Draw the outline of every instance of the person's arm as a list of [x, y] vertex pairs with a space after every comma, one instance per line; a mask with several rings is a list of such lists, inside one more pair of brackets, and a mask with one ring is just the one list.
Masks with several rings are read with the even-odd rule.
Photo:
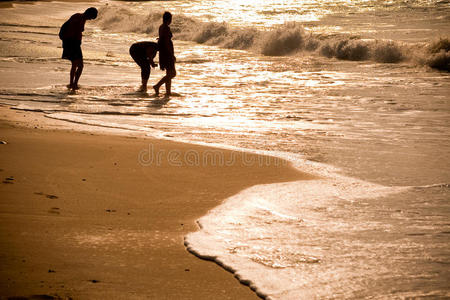
[[147, 57], [151, 66], [155, 68], [157, 67], [157, 65], [154, 61], [154, 56], [155, 58], [156, 54], [157, 51], [155, 47], [147, 47], [146, 51]]

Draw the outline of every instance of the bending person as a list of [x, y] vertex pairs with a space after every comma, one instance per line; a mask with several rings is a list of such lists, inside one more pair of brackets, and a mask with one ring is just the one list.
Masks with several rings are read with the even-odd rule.
[[175, 63], [176, 59], [174, 55], [174, 49], [172, 39], [172, 33], [169, 26], [172, 21], [172, 16], [170, 12], [165, 12], [163, 15], [163, 24], [159, 28], [159, 37], [158, 41], [159, 51], [159, 62], [161, 70], [165, 70], [166, 74], [157, 84], [153, 86], [156, 95], [159, 95], [159, 90], [162, 84], [165, 84], [166, 90], [166, 96], [171, 96], [171, 80], [176, 76]]
[[155, 68], [157, 65], [153, 60], [158, 50], [158, 43], [143, 41], [145, 42], [138, 42], [131, 45], [129, 52], [134, 61], [138, 64], [141, 69], [141, 74], [142, 84], [139, 91], [146, 92], [147, 90], [147, 85], [148, 81], [151, 71], [151, 67]]
[[70, 19], [63, 24], [60, 31], [59, 36], [63, 42], [63, 49], [62, 58], [70, 60], [72, 64], [70, 72], [70, 82], [68, 87], [74, 90], [78, 89], [78, 82], [83, 70], [83, 57], [81, 49], [82, 34], [86, 20], [92, 20], [96, 18], [98, 13], [97, 8], [91, 7], [86, 10], [83, 14], [79, 13], [72, 15]]

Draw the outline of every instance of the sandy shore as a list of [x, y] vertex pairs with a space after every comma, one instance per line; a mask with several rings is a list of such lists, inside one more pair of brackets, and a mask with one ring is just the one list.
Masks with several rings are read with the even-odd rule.
[[[210, 161], [193, 164], [191, 160], [184, 160], [186, 152], [195, 153], [201, 158], [214, 149], [205, 147], [148, 138], [98, 134], [62, 129], [63, 122], [49, 120], [39, 113], [24, 112], [0, 107], [0, 140], [8, 143], [0, 145], [0, 216], [0, 295], [6, 297], [17, 296], [48, 295], [65, 299], [230, 299], [254, 299], [258, 297], [247, 287], [242, 285], [229, 273], [212, 262], [204, 261], [187, 252], [183, 244], [184, 234], [198, 229], [195, 220], [228, 197], [251, 185], [310, 178], [287, 165], [242, 164], [243, 154], [226, 150], [218, 150], [226, 161], [235, 157], [234, 162], [227, 166]], [[160, 160], [149, 161], [152, 156], [159, 155]], [[257, 156], [247, 154], [246, 161]], [[170, 157], [174, 152], [178, 158]]]

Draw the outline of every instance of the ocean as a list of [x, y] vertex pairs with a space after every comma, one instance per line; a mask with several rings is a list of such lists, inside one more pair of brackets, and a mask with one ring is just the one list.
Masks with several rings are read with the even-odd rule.
[[[229, 198], [198, 221], [199, 230], [186, 236], [185, 245], [192, 254], [218, 263], [265, 299], [365, 299], [450, 298], [450, 1], [434, 0], [343, 0], [179, 1], [103, 1], [91, 3], [33, 2], [13, 2], [13, 7], [0, 10], [0, 103], [17, 109], [43, 112], [49, 118], [110, 128], [128, 129], [155, 137], [210, 145], [271, 155], [287, 160], [300, 170], [317, 175], [315, 180], [255, 186]], [[140, 84], [140, 71], [127, 52], [132, 43], [145, 40], [156, 41], [163, 11], [172, 11], [177, 74], [172, 85], [175, 95], [167, 98], [136, 92]], [[87, 22], [83, 38], [84, 70], [80, 82], [81, 89], [74, 93], [67, 91], [69, 62], [61, 59], [61, 42], [56, 35], [62, 23], [75, 12], [83, 12], [89, 5], [99, 8], [98, 19]], [[151, 72], [150, 86], [164, 74], [157, 68]]]

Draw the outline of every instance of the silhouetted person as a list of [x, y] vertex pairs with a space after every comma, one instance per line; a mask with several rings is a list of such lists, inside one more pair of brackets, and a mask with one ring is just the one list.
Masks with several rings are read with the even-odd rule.
[[141, 72], [142, 84], [139, 91], [146, 92], [147, 90], [147, 84], [151, 71], [151, 67], [155, 68], [157, 65], [153, 60], [158, 50], [158, 44], [153, 42], [143, 41], [145, 42], [139, 42], [132, 44], [129, 50], [130, 55], [139, 66], [141, 68]]
[[59, 35], [63, 42], [63, 51], [62, 58], [70, 60], [72, 64], [70, 72], [70, 80], [69, 87], [73, 90], [78, 89], [78, 82], [83, 70], [83, 57], [81, 49], [82, 34], [86, 20], [92, 20], [96, 18], [98, 13], [97, 9], [93, 7], [89, 7], [84, 13], [77, 13], [71, 16], [69, 20], [64, 23], [62, 27]]
[[159, 90], [162, 84], [165, 84], [166, 90], [166, 96], [171, 96], [171, 81], [176, 75], [175, 65], [176, 59], [174, 55], [174, 49], [172, 39], [172, 33], [169, 26], [172, 21], [172, 16], [170, 12], [165, 12], [163, 15], [163, 24], [159, 28], [159, 37], [158, 41], [159, 51], [159, 62], [161, 70], [165, 70], [166, 74], [157, 84], [153, 86], [156, 95], [159, 95]]

